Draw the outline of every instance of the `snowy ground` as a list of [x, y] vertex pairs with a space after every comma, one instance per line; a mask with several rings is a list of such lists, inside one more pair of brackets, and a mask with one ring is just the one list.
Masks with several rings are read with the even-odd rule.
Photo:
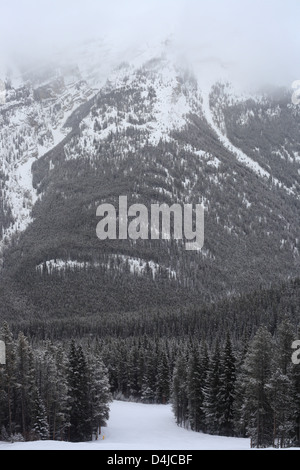
[[9, 443], [0, 442], [0, 450], [170, 450], [174, 449], [179, 450], [250, 450], [250, 439], [212, 436], [183, 429], [176, 425], [170, 405], [151, 405], [114, 401], [111, 406], [110, 418], [107, 427], [103, 431], [98, 441], [83, 443], [72, 443], [52, 441], [44, 441], [9, 444]]

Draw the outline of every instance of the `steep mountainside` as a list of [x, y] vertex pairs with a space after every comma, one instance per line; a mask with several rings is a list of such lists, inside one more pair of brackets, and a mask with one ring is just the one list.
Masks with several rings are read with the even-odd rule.
[[[299, 272], [300, 109], [292, 103], [289, 90], [279, 90], [248, 96], [236, 95], [229, 84], [220, 82], [205, 90], [194, 75], [175, 64], [165, 53], [120, 63], [103, 85], [82, 75], [78, 69], [63, 70], [38, 84], [31, 77], [20, 87], [7, 86], [6, 101], [0, 108], [1, 155], [2, 159], [0, 220], [2, 228], [1, 316], [28, 317], [52, 317], [96, 315], [106, 312], [130, 311], [163, 305], [183, 305], [189, 302], [200, 303], [236, 293], [242, 293], [296, 276]], [[186, 251], [182, 240], [99, 240], [96, 235], [98, 205], [105, 202], [118, 206], [118, 196], [127, 196], [128, 204], [141, 203], [148, 207], [153, 203], [203, 204], [205, 209], [204, 247], [200, 252]]]

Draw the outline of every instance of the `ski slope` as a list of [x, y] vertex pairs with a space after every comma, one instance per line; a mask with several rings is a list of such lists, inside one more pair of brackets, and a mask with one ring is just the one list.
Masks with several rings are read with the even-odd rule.
[[111, 405], [110, 417], [107, 427], [102, 429], [102, 433], [97, 441], [82, 443], [73, 443], [53, 441], [42, 441], [19, 443], [10, 443], [0, 442], [0, 450], [123, 450], [240, 450], [250, 450], [250, 439], [217, 436], [213, 436], [184, 429], [177, 426], [170, 405], [151, 405], [118, 401], [114, 401]]

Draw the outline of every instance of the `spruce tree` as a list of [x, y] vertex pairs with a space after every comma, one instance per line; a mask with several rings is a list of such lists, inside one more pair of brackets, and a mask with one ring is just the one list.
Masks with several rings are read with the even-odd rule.
[[219, 434], [229, 436], [233, 435], [234, 427], [233, 410], [235, 387], [236, 374], [235, 367], [235, 358], [233, 354], [231, 342], [229, 335], [227, 333], [226, 343], [222, 355], [220, 365], [220, 380], [219, 389], [217, 394], [219, 413]]
[[158, 359], [157, 373], [156, 382], [156, 402], [164, 404], [168, 402], [170, 398], [170, 382], [171, 382], [169, 362], [166, 352], [162, 351], [160, 356]]
[[44, 440], [49, 439], [49, 427], [46, 413], [46, 409], [38, 391], [37, 390], [34, 404], [33, 411], [32, 424], [31, 428], [35, 437], [40, 440]]
[[90, 418], [89, 416], [91, 428], [91, 436], [97, 436], [101, 431], [101, 427], [106, 425], [106, 423], [109, 417], [110, 403], [112, 401], [112, 397], [107, 370], [100, 355], [97, 354], [88, 356], [89, 378], [89, 386], [88, 397]]
[[192, 430], [196, 431], [205, 430], [205, 416], [203, 410], [204, 395], [203, 390], [206, 378], [208, 366], [208, 353], [205, 345], [199, 349], [198, 347], [193, 347], [190, 353], [188, 365], [188, 373], [187, 377], [188, 395], [189, 422]]
[[203, 393], [204, 397], [202, 409], [204, 414], [204, 419], [206, 432], [213, 434], [219, 434], [219, 425], [220, 411], [219, 407], [218, 394], [220, 387], [220, 351], [218, 342], [217, 342], [213, 353], [210, 359], [207, 373], [203, 388]]
[[295, 390], [292, 375], [291, 346], [294, 337], [292, 325], [285, 319], [279, 326], [273, 355], [272, 356], [271, 376], [267, 386], [267, 390], [273, 414], [273, 447], [285, 447], [290, 446], [295, 439], [294, 429], [295, 431], [295, 417], [297, 410], [295, 399]]
[[27, 339], [22, 332], [20, 333], [17, 342], [17, 385], [16, 390], [18, 406], [17, 413], [17, 419], [21, 425], [21, 433], [25, 439], [30, 439], [31, 426], [33, 417], [34, 403], [37, 390], [36, 383], [36, 373], [34, 367], [33, 353]]
[[188, 404], [187, 381], [187, 361], [185, 356], [182, 352], [178, 357], [176, 361], [173, 373], [172, 388], [172, 405], [173, 411], [175, 415], [177, 424], [181, 426], [185, 426], [188, 421]]
[[90, 412], [88, 400], [89, 394], [89, 385], [90, 387], [88, 369], [84, 354], [81, 346], [76, 347], [74, 341], [72, 341], [70, 349], [69, 358], [68, 383], [69, 387], [70, 425], [69, 434], [70, 440], [74, 442], [85, 441], [91, 439], [91, 429]]
[[272, 339], [271, 335], [265, 327], [260, 327], [257, 331], [255, 336], [249, 346], [243, 367], [244, 389], [244, 396], [242, 412], [242, 416], [246, 424], [246, 431], [251, 440], [251, 446], [260, 448], [269, 446], [273, 444], [273, 429], [272, 410], [267, 390], [267, 386], [271, 373]]
[[296, 410], [294, 416], [294, 435], [295, 437], [294, 442], [294, 446], [299, 447], [300, 447], [300, 364], [292, 364], [292, 371], [291, 369], [293, 387], [294, 391], [294, 405]]
[[0, 404], [1, 402], [0, 411], [0, 421], [1, 427], [5, 427], [6, 432], [10, 437], [13, 432], [13, 417], [15, 413], [15, 394], [17, 377], [16, 354], [15, 343], [10, 329], [6, 321], [3, 325], [1, 332], [1, 337], [6, 346], [6, 364], [1, 370], [1, 386]]

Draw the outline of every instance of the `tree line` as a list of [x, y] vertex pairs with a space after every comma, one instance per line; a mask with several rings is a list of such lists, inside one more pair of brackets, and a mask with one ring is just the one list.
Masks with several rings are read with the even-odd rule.
[[49, 342], [42, 348], [33, 348], [29, 340], [21, 331], [15, 340], [6, 322], [2, 328], [1, 336], [6, 346], [6, 364], [0, 368], [0, 440], [32, 440], [39, 439], [68, 440], [73, 442], [90, 440], [98, 435], [109, 416], [109, 404], [111, 400], [110, 388], [106, 370], [99, 354], [95, 351], [84, 351], [81, 345], [71, 341], [67, 348], [62, 345], [54, 345]]
[[99, 314], [98, 319], [93, 316], [43, 320], [31, 319], [11, 322], [10, 328], [4, 323], [1, 337], [7, 345], [7, 363], [0, 376], [0, 422], [1, 438], [15, 439], [21, 435], [23, 439], [42, 438], [77, 440], [90, 440], [107, 420], [111, 398], [162, 404], [171, 403], [177, 424], [198, 431], [219, 435], [250, 437], [252, 447], [278, 447], [299, 446], [300, 400], [300, 366], [292, 363], [292, 342], [298, 337], [300, 280], [295, 280], [280, 286], [208, 305], [187, 305], [185, 309], [159, 308], [133, 312]]
[[215, 435], [250, 437], [251, 447], [259, 448], [272, 447], [279, 448], [300, 446], [300, 366], [292, 362], [292, 343], [295, 338], [294, 326], [285, 319], [279, 326], [276, 334], [272, 335], [265, 326], [259, 327], [254, 337], [246, 346], [235, 352], [229, 334], [222, 348], [217, 342], [212, 350], [208, 351], [205, 345], [196, 346], [178, 357], [175, 364], [172, 382], [172, 397], [173, 409], [178, 425]]

